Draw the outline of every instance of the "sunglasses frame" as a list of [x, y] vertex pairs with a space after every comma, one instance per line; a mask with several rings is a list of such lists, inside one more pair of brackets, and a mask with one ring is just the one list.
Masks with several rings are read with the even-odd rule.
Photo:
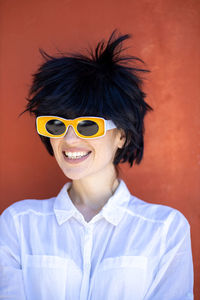
[[[66, 119], [61, 117], [55, 116], [38, 116], [36, 119], [36, 125], [37, 133], [40, 135], [51, 138], [61, 138], [65, 136], [68, 130], [69, 126], [72, 126], [76, 135], [80, 138], [87, 139], [94, 139], [99, 138], [105, 136], [107, 130], [111, 130], [112, 129], [117, 128], [113, 121], [111, 120], [107, 120], [101, 117], [86, 116], [73, 119]], [[88, 120], [93, 121], [98, 124], [99, 128], [98, 132], [95, 134], [91, 136], [84, 136], [79, 133], [77, 129], [77, 126], [79, 122], [83, 121], [84, 120]], [[59, 135], [54, 135], [48, 132], [46, 128], [46, 125], [48, 121], [52, 120], [55, 119], [61, 121], [65, 124], [66, 127], [65, 132]]]

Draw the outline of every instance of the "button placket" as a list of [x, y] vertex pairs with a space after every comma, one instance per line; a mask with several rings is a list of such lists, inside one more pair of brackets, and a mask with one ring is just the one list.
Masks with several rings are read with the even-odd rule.
[[93, 241], [93, 224], [90, 224], [85, 227], [84, 245], [83, 248], [83, 276], [80, 295], [80, 300], [87, 300], [88, 291], [89, 287], [90, 274], [91, 264], [91, 256]]

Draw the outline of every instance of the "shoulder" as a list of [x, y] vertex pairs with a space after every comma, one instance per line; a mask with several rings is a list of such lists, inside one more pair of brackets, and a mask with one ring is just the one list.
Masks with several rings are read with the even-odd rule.
[[2, 212], [1, 217], [2, 218], [6, 218], [11, 216], [15, 218], [19, 216], [35, 214], [40, 215], [45, 215], [52, 214], [53, 212], [53, 204], [54, 206], [55, 197], [51, 197], [53, 198], [39, 200], [37, 199], [27, 199], [18, 201], [14, 203], [8, 207]]
[[168, 226], [171, 224], [176, 227], [176, 226], [180, 225], [185, 228], [190, 226], [185, 216], [178, 210], [169, 206], [165, 205], [148, 203], [143, 200], [140, 199], [135, 196], [131, 195], [128, 207], [127, 208], [127, 212], [137, 217], [142, 219], [147, 222], [161, 224]]
[[32, 229], [30, 228], [37, 227], [39, 231], [45, 222], [46, 223], [49, 218], [54, 217], [54, 209], [53, 211], [55, 197], [47, 199], [40, 200], [34, 199], [27, 199], [15, 202], [4, 210], [0, 217], [0, 245], [10, 243], [10, 245], [17, 244], [20, 239], [21, 235], [25, 233], [29, 235]]

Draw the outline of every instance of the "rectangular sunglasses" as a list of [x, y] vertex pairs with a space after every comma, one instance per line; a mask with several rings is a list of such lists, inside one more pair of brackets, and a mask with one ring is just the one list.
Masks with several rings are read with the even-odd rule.
[[116, 128], [115, 124], [111, 120], [107, 120], [103, 118], [99, 117], [86, 116], [73, 119], [67, 119], [56, 116], [40, 116], [36, 118], [36, 126], [38, 134], [44, 136], [52, 138], [59, 138], [63, 137], [66, 133], [69, 125], [72, 126], [77, 136], [84, 139], [93, 138], [91, 139], [102, 137], [106, 134], [106, 131], [112, 129]]

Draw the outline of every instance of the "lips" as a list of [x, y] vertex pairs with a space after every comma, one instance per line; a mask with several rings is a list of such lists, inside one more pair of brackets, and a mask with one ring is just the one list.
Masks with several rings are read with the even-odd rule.
[[64, 154], [66, 153], [64, 151], [63, 154], [65, 161], [71, 164], [76, 164], [80, 163], [85, 160], [90, 156], [91, 152], [90, 150], [86, 155], [79, 158], [70, 158]]

